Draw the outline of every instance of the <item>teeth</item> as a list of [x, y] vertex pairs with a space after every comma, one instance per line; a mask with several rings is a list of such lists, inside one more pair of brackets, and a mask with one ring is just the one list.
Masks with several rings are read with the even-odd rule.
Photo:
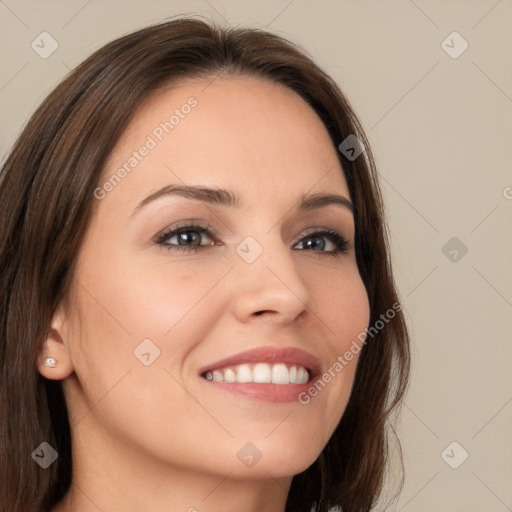
[[309, 373], [304, 367], [292, 365], [288, 366], [283, 363], [272, 364], [262, 363], [258, 363], [251, 365], [247, 364], [243, 364], [228, 368], [209, 371], [204, 375], [206, 379], [214, 382], [263, 383], [270, 383], [283, 385], [292, 384], [302, 384], [308, 382], [309, 378]]
[[271, 367], [267, 364], [263, 363], [259, 363], [254, 366], [253, 370], [252, 377], [253, 382], [260, 383], [272, 383], [272, 371]]
[[224, 380], [227, 382], [236, 382], [236, 375], [234, 371], [230, 369], [227, 369], [224, 373]]
[[236, 376], [236, 382], [242, 383], [251, 382], [253, 381], [253, 377], [252, 372], [249, 366], [247, 365], [241, 365], [237, 367]]
[[289, 370], [289, 382], [292, 383], [296, 383], [297, 381], [297, 368], [296, 366], [292, 366]]
[[215, 370], [213, 373], [213, 381], [217, 382], [221, 382], [224, 380], [224, 376], [222, 372]]
[[303, 383], [307, 382], [309, 377], [308, 374], [307, 370], [304, 370], [306, 369], [302, 367], [298, 367], [297, 372], [297, 383]]
[[289, 384], [289, 371], [285, 364], [277, 364], [272, 366], [272, 383], [279, 384]]

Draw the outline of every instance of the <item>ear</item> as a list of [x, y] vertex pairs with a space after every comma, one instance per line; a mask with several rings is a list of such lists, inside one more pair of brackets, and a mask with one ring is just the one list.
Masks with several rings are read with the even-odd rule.
[[73, 372], [74, 368], [72, 363], [68, 346], [66, 323], [67, 320], [61, 307], [59, 307], [54, 315], [48, 335], [44, 342], [38, 358], [38, 370], [43, 377], [53, 380], [62, 380], [68, 377]]

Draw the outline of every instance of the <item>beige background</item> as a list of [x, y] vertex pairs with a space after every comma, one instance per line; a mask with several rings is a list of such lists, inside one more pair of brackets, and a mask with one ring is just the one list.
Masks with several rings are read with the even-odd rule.
[[[52, 1], [0, 0], [1, 49], [0, 102], [0, 156], [2, 160], [31, 113], [58, 81], [94, 50], [115, 37], [173, 14], [196, 13], [219, 21], [265, 27], [301, 44], [337, 80], [359, 114], [375, 153], [387, 205], [398, 285], [413, 334], [414, 374], [399, 433], [402, 440], [407, 474], [403, 494], [392, 510], [410, 512], [503, 512], [512, 510], [512, 347], [510, 329], [512, 306], [512, 172], [512, 1], [450, 1], [404, 0], [388, 1], [266, 0], [257, 2], [228, 0], [164, 1]], [[51, 56], [43, 60], [30, 46], [42, 31], [48, 31], [60, 46]], [[457, 58], [450, 57], [440, 45], [455, 30], [470, 46]], [[442, 248], [454, 236], [469, 249], [463, 257], [455, 247]], [[470, 457], [455, 470], [441, 456], [454, 465], [459, 461], [465, 449]], [[452, 52], [461, 49], [461, 40], [448, 38]], [[443, 452], [455, 440], [458, 445]]]

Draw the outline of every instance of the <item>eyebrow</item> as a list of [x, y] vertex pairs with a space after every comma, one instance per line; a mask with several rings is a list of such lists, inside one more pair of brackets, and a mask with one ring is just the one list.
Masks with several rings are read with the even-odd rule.
[[[171, 184], [164, 187], [151, 194], [141, 201], [135, 208], [131, 215], [136, 213], [149, 203], [165, 196], [171, 196], [175, 195], [212, 204], [241, 209], [242, 205], [242, 201], [240, 197], [232, 191], [221, 188], [211, 188], [202, 186], [180, 185]], [[297, 211], [307, 211], [317, 209], [331, 205], [339, 205], [347, 209], [354, 215], [354, 205], [347, 198], [337, 194], [329, 193], [317, 193], [308, 195], [304, 194], [299, 200], [295, 208]]]

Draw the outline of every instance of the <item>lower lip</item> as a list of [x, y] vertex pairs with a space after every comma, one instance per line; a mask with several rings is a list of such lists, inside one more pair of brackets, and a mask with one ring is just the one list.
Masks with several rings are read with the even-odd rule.
[[290, 384], [286, 385], [282, 384], [262, 383], [240, 383], [216, 382], [201, 378], [204, 383], [210, 386], [214, 386], [216, 390], [223, 391], [233, 394], [242, 398], [257, 400], [272, 403], [290, 403], [294, 402], [301, 403], [298, 396], [307, 391], [311, 384], [311, 380], [303, 384]]

